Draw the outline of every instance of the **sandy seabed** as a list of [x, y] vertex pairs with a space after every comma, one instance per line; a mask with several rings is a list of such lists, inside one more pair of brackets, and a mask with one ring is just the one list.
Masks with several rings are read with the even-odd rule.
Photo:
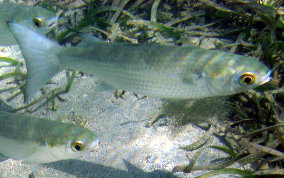
[[[78, 158], [40, 165], [35, 165], [23, 164], [19, 161], [8, 159], [0, 163], [0, 177], [6, 178], [17, 177], [48, 177], [52, 178], [79, 177], [102, 177], [107, 178], [155, 177], [194, 177], [202, 174], [205, 171], [195, 171], [192, 173], [170, 173], [175, 166], [181, 164], [188, 164], [188, 159], [185, 155], [193, 156], [196, 151], [186, 152], [179, 147], [193, 143], [202, 138], [205, 131], [191, 123], [183, 126], [175, 127], [173, 122], [167, 122], [172, 118], [162, 119], [151, 127], [145, 126], [150, 119], [162, 113], [163, 108], [165, 101], [153, 98], [147, 98], [140, 99], [131, 93], [126, 93], [123, 98], [116, 98], [113, 91], [97, 92], [95, 89], [98, 82], [94, 76], [83, 75], [76, 77], [69, 93], [62, 95], [66, 102], [56, 101], [57, 106], [55, 111], [48, 110], [46, 105], [30, 115], [44, 118], [53, 119], [59, 119], [65, 122], [79, 124], [97, 133], [100, 140], [100, 144], [96, 152], [87, 153]], [[224, 154], [216, 150], [208, 149], [199, 157], [196, 164], [210, 164], [211, 161], [217, 158], [224, 157]], [[0, 56], [6, 56], [23, 61], [19, 48], [17, 46], [0, 48]], [[65, 72], [62, 72], [52, 79], [62, 87], [66, 81]], [[13, 107], [19, 106], [23, 104], [23, 97], [22, 94], [7, 104]], [[9, 93], [1, 94], [2, 100], [6, 99]], [[212, 144], [217, 145], [222, 144], [215, 138]], [[9, 69], [4, 69], [0, 73], [6, 73]], [[2, 82], [2, 88], [8, 85]]]

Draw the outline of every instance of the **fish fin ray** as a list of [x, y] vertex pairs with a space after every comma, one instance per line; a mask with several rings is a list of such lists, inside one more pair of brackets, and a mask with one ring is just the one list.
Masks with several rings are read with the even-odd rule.
[[56, 43], [52, 41], [46, 37], [24, 26], [12, 22], [8, 22], [8, 24], [21, 49], [21, 51], [25, 59], [27, 68], [27, 81], [24, 95], [25, 104], [32, 99], [32, 98], [42, 86], [48, 82], [53, 76], [62, 70], [60, 67], [60, 62], [56, 55], [58, 51], [61, 47]]
[[79, 35], [81, 39], [81, 42], [76, 46], [79, 47], [85, 47], [95, 44], [93, 43], [98, 43], [105, 42], [100, 39], [91, 35], [87, 34], [84, 34], [82, 33], [80, 34]]
[[10, 158], [7, 157], [1, 153], [0, 154], [0, 163]]

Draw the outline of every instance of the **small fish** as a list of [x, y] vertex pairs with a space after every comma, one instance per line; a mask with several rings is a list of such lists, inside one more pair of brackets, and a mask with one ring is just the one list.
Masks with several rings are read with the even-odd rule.
[[17, 4], [6, 2], [0, 2], [0, 46], [16, 45], [17, 43], [9, 29], [6, 22], [8, 21], [12, 21], [26, 26], [33, 29], [39, 33], [44, 34], [48, 33], [48, 32], [56, 26], [57, 22], [57, 18], [54, 13], [45, 9], [21, 4]]
[[36, 118], [27, 115], [11, 113], [0, 111], [0, 155], [27, 163], [39, 164], [52, 162], [67, 159], [73, 158], [85, 152], [94, 150], [98, 143], [98, 139], [96, 134], [85, 128], [75, 126], [71, 124], [46, 119]]
[[65, 47], [58, 44], [24, 26], [14, 23], [9, 23], [10, 28], [18, 42], [27, 65], [27, 84], [25, 90], [25, 102], [29, 101], [41, 87], [53, 77], [57, 73], [65, 69], [73, 69], [82, 71], [94, 75], [101, 80], [105, 88], [126, 90], [139, 94], [160, 98], [192, 99], [216, 96], [223, 96], [237, 93], [248, 90], [264, 83], [270, 79], [270, 70], [256, 59], [217, 50], [206, 50], [201, 48], [190, 46], [169, 46], [157, 44], [141, 44], [109, 43], [101, 41], [94, 37], [87, 35], [82, 35], [82, 41], [77, 47]]

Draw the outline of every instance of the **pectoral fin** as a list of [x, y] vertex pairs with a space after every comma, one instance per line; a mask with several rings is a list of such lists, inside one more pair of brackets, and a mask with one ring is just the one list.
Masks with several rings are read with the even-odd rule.
[[181, 75], [183, 76], [181, 77], [183, 82], [189, 84], [196, 84], [196, 82], [200, 82], [198, 81], [205, 79], [206, 75], [203, 73], [199, 72], [195, 72], [193, 73], [185, 74]]
[[81, 38], [81, 42], [76, 46], [79, 47], [87, 47], [94, 44], [95, 43], [105, 42], [103, 41], [102, 40], [91, 35], [85, 34], [79, 34], [80, 38]]

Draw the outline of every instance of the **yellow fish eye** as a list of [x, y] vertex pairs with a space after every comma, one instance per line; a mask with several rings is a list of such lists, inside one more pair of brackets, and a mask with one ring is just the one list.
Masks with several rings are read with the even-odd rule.
[[240, 84], [245, 85], [249, 85], [254, 84], [256, 76], [255, 78], [255, 75], [252, 73], [246, 72], [242, 74], [241, 75], [239, 80]]
[[79, 151], [83, 151], [85, 147], [83, 143], [84, 142], [78, 141], [73, 141], [71, 144], [71, 146], [72, 150], [76, 152]]
[[33, 17], [33, 22], [35, 26], [39, 28], [42, 27], [43, 23], [42, 19], [39, 17], [35, 17], [34, 19]]

